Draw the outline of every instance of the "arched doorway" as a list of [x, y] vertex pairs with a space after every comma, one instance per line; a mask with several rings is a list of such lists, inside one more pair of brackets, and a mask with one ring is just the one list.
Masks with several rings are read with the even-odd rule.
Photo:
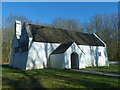
[[79, 65], [78, 54], [74, 52], [74, 53], [71, 54], [71, 69], [79, 69]]

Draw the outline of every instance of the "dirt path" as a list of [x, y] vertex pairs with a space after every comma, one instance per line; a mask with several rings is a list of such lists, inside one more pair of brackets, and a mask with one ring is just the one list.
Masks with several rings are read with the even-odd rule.
[[72, 69], [73, 71], [77, 71], [87, 73], [96, 74], [109, 76], [116, 77], [120, 77], [120, 75], [118, 74], [105, 72], [100, 72], [96, 71], [84, 70]]

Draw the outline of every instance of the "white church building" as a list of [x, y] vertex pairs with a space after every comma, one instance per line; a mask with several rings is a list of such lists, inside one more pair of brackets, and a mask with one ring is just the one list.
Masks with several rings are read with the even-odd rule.
[[94, 33], [95, 34], [82, 33], [77, 31], [67, 30], [56, 28], [38, 25], [30, 24], [26, 22], [21, 27], [21, 22], [19, 21], [15, 21], [15, 31], [12, 44], [11, 57], [10, 63], [9, 66], [27, 70], [30, 69], [35, 69], [52, 68], [65, 69], [63, 68], [72, 69], [78, 69], [87, 67], [92, 66], [92, 67], [97, 66], [109, 66], [109, 65], [106, 48], [106, 44]]

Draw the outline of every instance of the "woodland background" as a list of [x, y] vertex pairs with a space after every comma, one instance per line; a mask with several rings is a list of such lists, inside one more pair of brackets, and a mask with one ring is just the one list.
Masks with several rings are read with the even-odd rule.
[[[119, 36], [120, 38], [118, 31], [119, 31], [118, 28], [120, 24], [119, 22], [118, 24], [118, 14], [114, 13], [110, 14], [105, 13], [104, 15], [98, 14], [95, 15], [89, 18], [89, 20], [84, 22], [85, 23], [80, 23], [80, 21], [76, 19], [69, 19], [58, 17], [57, 17], [53, 19], [51, 24], [43, 23], [42, 23], [38, 20], [36, 20], [36, 22], [34, 24], [42, 25], [52, 27], [54, 27], [66, 29], [76, 31], [87, 33], [95, 33], [105, 42], [107, 46], [107, 50], [108, 58], [110, 61], [116, 61], [120, 60], [120, 55]], [[20, 16], [12, 14], [10, 14], [7, 18], [2, 17], [2, 49], [2, 62], [10, 62], [11, 51], [11, 47], [14, 33], [15, 28], [14, 27], [15, 20], [20, 20], [22, 23], [26, 21], [30, 23], [33, 23], [28, 17], [24, 16]]]

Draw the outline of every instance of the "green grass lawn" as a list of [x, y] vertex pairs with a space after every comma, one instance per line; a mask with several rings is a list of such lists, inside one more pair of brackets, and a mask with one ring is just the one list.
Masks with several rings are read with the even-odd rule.
[[115, 64], [117, 65], [113, 64], [115, 65], [111, 65], [108, 67], [109, 66], [96, 67], [89, 67], [82, 69], [85, 70], [90, 70], [95, 71], [106, 72], [113, 73], [120, 74], [120, 65]]
[[8, 67], [8, 65], [4, 65], [2, 69], [2, 82], [3, 88], [118, 88], [118, 78], [114, 77], [103, 76], [99, 75], [84, 73], [74, 71], [70, 70], [66, 70], [52, 69], [48, 69], [30, 70], [23, 70], [11, 68]]

